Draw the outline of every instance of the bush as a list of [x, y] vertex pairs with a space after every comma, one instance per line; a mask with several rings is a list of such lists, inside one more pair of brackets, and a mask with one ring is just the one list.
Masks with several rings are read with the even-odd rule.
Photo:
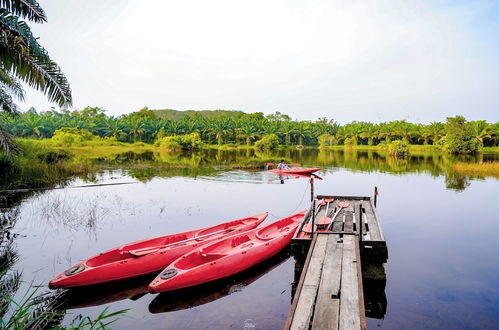
[[202, 141], [198, 132], [194, 132], [187, 135], [177, 135], [165, 137], [155, 143], [161, 148], [173, 151], [186, 150], [184, 151], [191, 150], [197, 150], [200, 148]]
[[326, 133], [321, 135], [318, 138], [318, 140], [320, 148], [331, 146], [337, 143], [336, 138], [333, 136]]
[[65, 146], [69, 147], [70, 146], [81, 145], [85, 142], [90, 141], [97, 139], [97, 137], [90, 132], [86, 130], [82, 129], [64, 127], [55, 131], [51, 141], [54, 141], [56, 145]]
[[388, 147], [389, 154], [392, 156], [401, 157], [401, 158], [405, 157], [409, 155], [409, 146], [407, 142], [402, 140], [398, 140], [391, 142]]
[[352, 147], [354, 144], [354, 140], [351, 138], [346, 138], [344, 141], [344, 146], [347, 147]]
[[377, 145], [377, 149], [378, 148], [381, 150], [386, 150], [388, 149], [388, 145], [386, 141], [382, 141]]
[[264, 136], [263, 136], [261, 140], [257, 141], [255, 144], [256, 148], [261, 151], [266, 150], [271, 150], [276, 148], [279, 144], [279, 138], [274, 134], [269, 134]]
[[450, 153], [457, 154], [464, 154], [475, 153], [480, 146], [480, 142], [475, 138], [473, 134], [472, 129], [468, 124], [466, 120], [463, 116], [457, 116], [455, 117], [448, 117], [445, 129], [446, 133], [445, 137], [438, 141], [438, 145], [442, 145], [442, 149]]

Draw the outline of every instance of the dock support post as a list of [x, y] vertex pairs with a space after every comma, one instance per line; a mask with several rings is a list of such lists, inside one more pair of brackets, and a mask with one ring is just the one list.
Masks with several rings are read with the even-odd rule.
[[374, 204], [375, 208], [377, 204], [378, 188], [377, 185], [376, 187], [375, 185], [374, 192]]
[[358, 229], [359, 237], [359, 247], [360, 245], [359, 253], [361, 257], [362, 255], [362, 249], [363, 231], [363, 210], [362, 203], [359, 203], [359, 225]]
[[314, 199], [314, 178], [313, 173], [310, 178], [311, 194], [311, 201], [315, 200]]
[[312, 199], [312, 218], [311, 234], [311, 238], [313, 238], [314, 233], [315, 217], [315, 212], [316, 200], [314, 199]]

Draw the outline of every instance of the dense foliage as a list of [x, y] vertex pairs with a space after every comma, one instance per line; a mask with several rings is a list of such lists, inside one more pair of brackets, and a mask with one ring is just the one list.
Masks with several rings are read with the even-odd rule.
[[[443, 139], [442, 145], [445, 150], [451, 153], [459, 154], [462, 153], [471, 153], [475, 152], [483, 141], [483, 133], [480, 137], [475, 137], [476, 132], [474, 129], [480, 122], [474, 122], [473, 125], [469, 125], [463, 116], [457, 116], [452, 118], [447, 118], [446, 131], [446, 135]], [[483, 126], [487, 128], [487, 125]]]
[[[395, 140], [402, 140], [410, 144], [418, 144], [423, 145], [452, 143], [447, 138], [438, 143], [445, 135], [462, 138], [456, 131], [453, 118], [449, 118], [449, 123], [433, 122], [427, 125], [411, 123], [404, 121], [395, 121], [384, 123], [354, 122], [344, 125], [322, 118], [314, 122], [308, 121], [293, 121], [286, 115], [279, 113], [266, 116], [261, 113], [248, 114], [237, 112], [230, 116], [223, 114], [211, 118], [196, 114], [177, 120], [158, 118], [155, 111], [143, 109], [134, 113], [116, 117], [108, 116], [102, 108], [88, 107], [78, 111], [52, 111], [38, 112], [32, 109], [16, 117], [4, 117], [6, 127], [10, 133], [17, 137], [32, 138], [50, 138], [59, 130], [69, 128], [88, 131], [97, 136], [112, 138], [122, 142], [142, 142], [151, 143], [168, 136], [186, 135], [197, 132], [202, 142], [206, 144], [242, 144], [251, 145], [266, 135], [275, 134], [278, 138], [278, 143], [282, 145], [320, 145], [324, 147], [336, 145], [377, 145], [384, 142], [388, 144]], [[462, 122], [467, 138], [461, 141], [482, 146], [499, 146], [499, 123], [489, 123], [482, 120], [478, 121]], [[465, 152], [474, 151], [468, 148], [456, 151], [447, 149], [452, 152]]]
[[409, 147], [407, 142], [402, 140], [398, 140], [391, 142], [388, 147], [388, 151], [391, 156], [394, 156], [402, 158], [408, 156], [409, 154]]

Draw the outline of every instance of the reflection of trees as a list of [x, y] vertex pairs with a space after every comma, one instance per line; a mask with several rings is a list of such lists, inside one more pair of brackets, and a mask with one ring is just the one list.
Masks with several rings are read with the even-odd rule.
[[7, 310], [13, 296], [19, 287], [21, 279], [21, 273], [16, 270], [11, 270], [18, 259], [18, 255], [14, 245], [14, 241], [15, 237], [11, 233], [16, 221], [19, 212], [17, 208], [11, 211], [0, 212], [0, 317], [3, 317]]
[[445, 178], [446, 188], [458, 191], [462, 191], [468, 187], [471, 184], [469, 179], [467, 176], [454, 172], [450, 171], [446, 174]]

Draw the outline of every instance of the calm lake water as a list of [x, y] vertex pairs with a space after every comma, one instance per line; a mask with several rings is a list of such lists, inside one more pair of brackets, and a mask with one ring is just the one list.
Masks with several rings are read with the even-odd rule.
[[[405, 329], [495, 329], [499, 323], [499, 180], [492, 178], [472, 178], [454, 173], [448, 166], [457, 159], [435, 154], [415, 154], [408, 160], [394, 160], [375, 152], [356, 152], [303, 150], [280, 154], [307, 167], [322, 167], [318, 174], [324, 179], [315, 181], [315, 194], [372, 196], [374, 185], [379, 188], [378, 213], [388, 246], [389, 259], [386, 265], [386, 313], [383, 319], [368, 319], [368, 328]], [[122, 155], [105, 170], [90, 174], [91, 180], [73, 179], [60, 189], [47, 190], [27, 195], [7, 211], [17, 217], [11, 233], [20, 235], [14, 240], [20, 259], [17, 268], [23, 272], [23, 282], [16, 296], [21, 297], [32, 285], [40, 285], [39, 292], [43, 292], [52, 277], [81, 260], [127, 242], [205, 226], [266, 211], [270, 212], [267, 223], [309, 207], [311, 193], [307, 178], [281, 177], [262, 171], [230, 170], [227, 165], [253, 155], [245, 152], [211, 151], [196, 155], [186, 155], [177, 159], [179, 163], [192, 164], [195, 168], [155, 168], [166, 156], [149, 154], [141, 155]], [[146, 293], [150, 277], [109, 285], [103, 285], [74, 292], [70, 295], [68, 311], [63, 323], [67, 324], [80, 314], [96, 316], [108, 305], [111, 311], [130, 309], [112, 327], [118, 329], [280, 329], [284, 324], [290, 307], [295, 260], [284, 250], [281, 254], [254, 269], [227, 280], [179, 292], [154, 295]], [[496, 154], [461, 159], [471, 162], [499, 160]], [[131, 184], [75, 188], [79, 186], [100, 183], [127, 183]]]

